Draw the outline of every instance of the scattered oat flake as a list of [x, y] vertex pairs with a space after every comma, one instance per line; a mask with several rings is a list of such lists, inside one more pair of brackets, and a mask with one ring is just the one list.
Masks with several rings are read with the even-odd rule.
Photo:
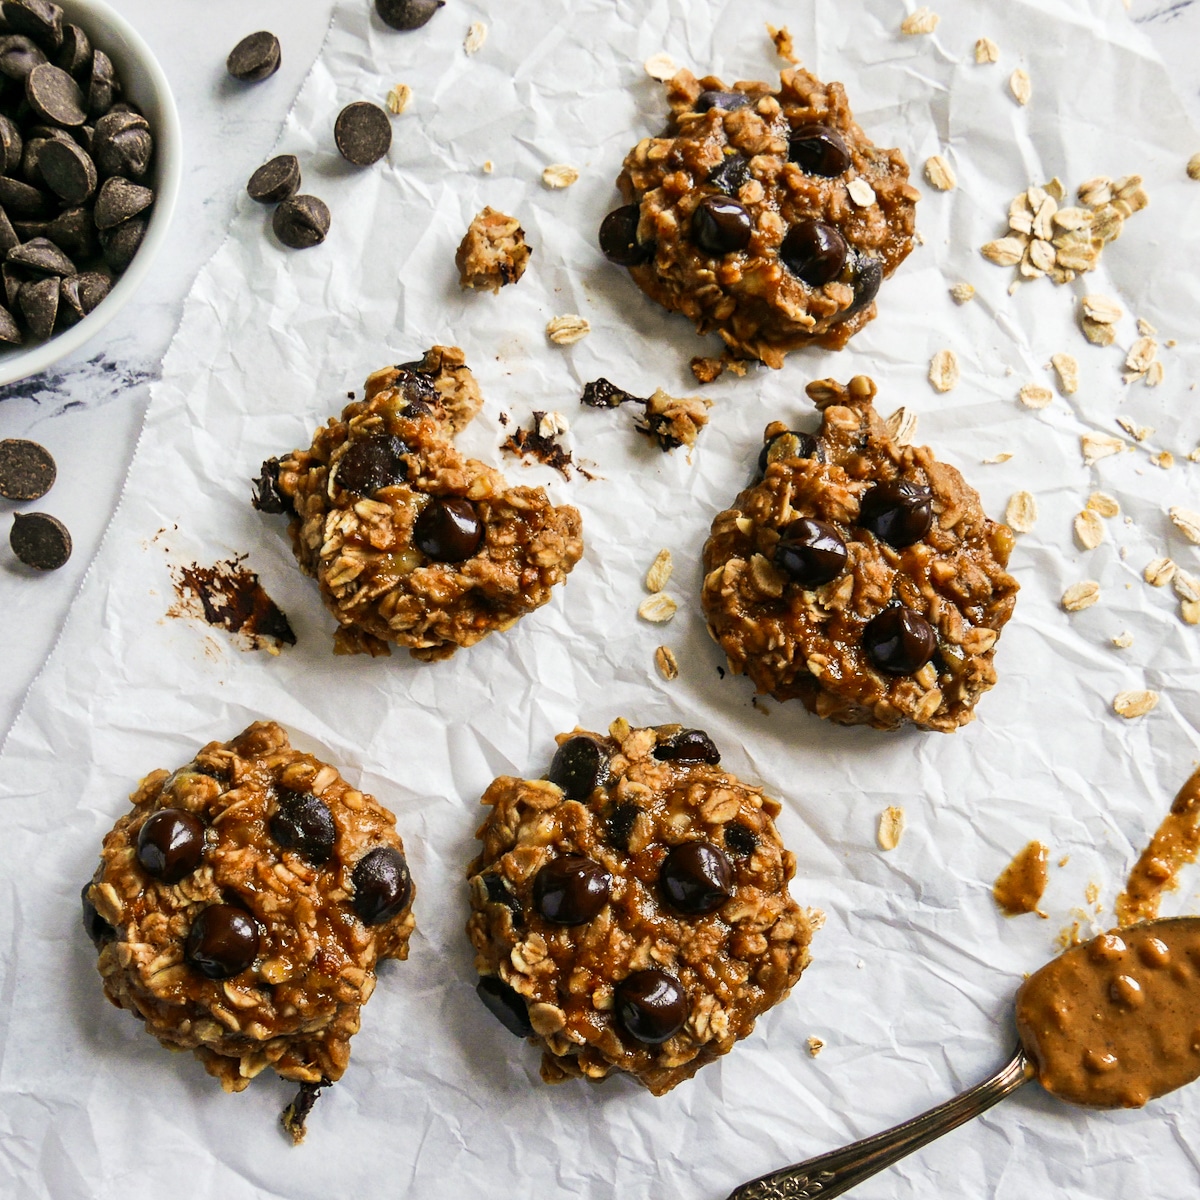
[[1085, 317], [1097, 323], [1111, 325], [1120, 320], [1123, 314], [1123, 310], [1117, 302], [1106, 296], [1093, 293], [1084, 296], [1081, 301], [1082, 310]]
[[1181, 568], [1176, 571], [1173, 581], [1173, 587], [1176, 594], [1181, 600], [1189, 602], [1200, 602], [1200, 579]]
[[1050, 389], [1040, 385], [1030, 383], [1023, 386], [1019, 392], [1019, 398], [1022, 404], [1032, 409], [1042, 409], [1048, 406], [1053, 400], [1053, 394]]
[[486, 41], [488, 33], [488, 26], [483, 22], [476, 21], [469, 26], [464, 42], [464, 50], [469, 55], [478, 52], [483, 46]]
[[1145, 715], [1156, 707], [1159, 699], [1158, 693], [1148, 690], [1128, 690], [1120, 693], [1113, 699], [1113, 709], [1117, 714], [1126, 719], [1134, 719]]
[[675, 654], [670, 648], [661, 644], [655, 651], [654, 657], [655, 665], [663, 679], [670, 681], [678, 677], [679, 669]]
[[1124, 631], [1116, 635], [1112, 636], [1110, 640], [1112, 645], [1117, 648], [1124, 649], [1133, 646], [1133, 635]]
[[672, 555], [669, 549], [664, 548], [659, 551], [649, 569], [645, 578], [645, 588], [652, 593], [658, 593], [663, 591], [673, 571]]
[[1082, 548], [1090, 550], [1099, 546], [1106, 536], [1101, 518], [1092, 510], [1085, 510], [1076, 515], [1074, 522], [1074, 530], [1076, 538]]
[[579, 178], [579, 170], [565, 164], [551, 164], [542, 171], [542, 180], [545, 186], [552, 189], [562, 189], [572, 186]]
[[1146, 371], [1157, 356], [1158, 344], [1152, 337], [1139, 337], [1134, 343], [1127, 356], [1125, 365], [1130, 370], [1140, 373]]
[[873, 205], [876, 201], [876, 194], [868, 182], [860, 176], [853, 179], [847, 186], [847, 192], [856, 205], [864, 208]]
[[1186, 624], [1194, 626], [1200, 624], [1200, 601], [1183, 601], [1181, 604], [1181, 618]]
[[1174, 506], [1169, 509], [1170, 519], [1184, 536], [1190, 541], [1196, 544], [1200, 544], [1200, 513], [1180, 506]]
[[1081, 611], [1095, 604], [1099, 600], [1100, 588], [1098, 582], [1090, 580], [1084, 580], [1069, 587], [1064, 591], [1060, 602], [1063, 609], [1069, 612]]
[[1038, 513], [1036, 501], [1032, 494], [1027, 491], [1017, 491], [1010, 499], [1006, 508], [1005, 521], [1017, 533], [1030, 533], [1037, 521]]
[[397, 115], [403, 113], [410, 103], [412, 96], [412, 89], [408, 84], [400, 83], [390, 89], [387, 96], [387, 106], [392, 114]]
[[814, 1058], [818, 1056], [826, 1043], [821, 1038], [814, 1036], [810, 1036], [806, 1042], [807, 1048], [810, 1056]]
[[644, 68], [647, 74], [654, 79], [664, 82], [674, 77], [679, 68], [671, 56], [664, 52], [652, 56], [645, 61]]
[[994, 63], [999, 60], [999, 48], [996, 42], [987, 37], [982, 37], [976, 40], [974, 50], [976, 63], [981, 65]]
[[932, 33], [936, 28], [940, 20], [939, 15], [926, 6], [921, 6], [905, 17], [900, 26], [901, 32], [907, 35], [920, 35]]
[[1140, 426], [1129, 418], [1118, 417], [1115, 422], [1130, 435], [1137, 442], [1143, 442], [1154, 433], [1154, 427]]
[[1089, 342], [1095, 345], [1102, 346], [1112, 345], [1115, 341], [1116, 334], [1113, 325], [1099, 322], [1085, 316], [1081, 322], [1082, 331]]
[[1168, 557], [1159, 557], [1148, 563], [1143, 572], [1143, 579], [1153, 587], [1163, 587], [1176, 575], [1177, 567], [1173, 560]]
[[1150, 337], [1156, 335], [1158, 331], [1150, 322], [1143, 318], [1137, 318], [1137, 327], [1140, 335]]
[[638, 615], [645, 620], [654, 623], [664, 623], [668, 621], [675, 615], [678, 606], [675, 600], [664, 592], [657, 592], [644, 599], [638, 607]]
[[546, 329], [547, 338], [557, 345], [570, 345], [579, 341], [590, 333], [590, 323], [584, 318], [576, 314], [566, 314], [552, 318], [547, 324]]
[[1089, 495], [1085, 507], [1102, 517], [1111, 518], [1119, 515], [1120, 511], [1119, 503], [1114, 497], [1107, 493], [1099, 491], [1095, 491]]
[[903, 808], [896, 806], [888, 806], [881, 812], [878, 823], [877, 836], [877, 842], [881, 849], [888, 851], [895, 849], [898, 845], [904, 832], [905, 822], [905, 814]]
[[951, 295], [958, 305], [965, 304], [974, 298], [976, 290], [972, 284], [965, 282], [959, 282], [950, 288]]
[[956, 186], [957, 181], [955, 173], [949, 162], [941, 155], [934, 155], [926, 160], [924, 167], [926, 176], [933, 187], [938, 190], [945, 191], [953, 190]]
[[494, 163], [490, 160], [486, 160], [483, 164], [482, 169], [484, 173], [491, 174], [494, 170]]
[[1091, 465], [1103, 458], [1120, 453], [1125, 449], [1125, 443], [1120, 439], [1111, 435], [1096, 433], [1086, 433], [1081, 436], [1081, 448], [1084, 459], [1086, 465]]
[[1200, 153], [1196, 153], [1188, 161], [1186, 169], [1188, 177], [1194, 180], [1200, 180]]
[[1009, 88], [1014, 98], [1022, 106], [1029, 104], [1032, 94], [1032, 87], [1031, 80], [1027, 72], [1021, 68], [1016, 68], [1009, 78]]
[[782, 58], [794, 64], [798, 64], [800, 59], [795, 55], [793, 39], [787, 26], [776, 28], [767, 22], [766, 28], [775, 46], [777, 54]]
[[1164, 470], [1170, 470], [1174, 465], [1175, 460], [1173, 455], [1170, 451], [1164, 450], [1151, 457], [1151, 462], [1155, 465]]
[[899, 407], [885, 421], [886, 428], [893, 441], [900, 446], [911, 445], [915, 437], [918, 421], [917, 415], [904, 407]]
[[1058, 353], [1051, 356], [1051, 364], [1057, 375], [1059, 383], [1059, 388], [1063, 395], [1073, 395], [1078, 389], [1078, 362], [1072, 355], [1064, 353]]
[[981, 252], [985, 258], [997, 265], [1004, 266], [1015, 266], [1020, 262], [1024, 253], [1026, 244], [1024, 240], [1016, 237], [1004, 237], [984, 244], [981, 248]]
[[1157, 359], [1151, 363], [1144, 376], [1144, 381], [1147, 386], [1157, 386], [1163, 382], [1165, 375], [1164, 366], [1161, 360]]
[[1009, 452], [1001, 452], [980, 461], [985, 465], [994, 465], [1004, 463], [1012, 459], [1013, 455]]
[[538, 423], [538, 436], [547, 439], [552, 439], [560, 436], [568, 432], [570, 427], [567, 419], [561, 412], [554, 411], [541, 414]]
[[959, 381], [959, 369], [956, 356], [952, 350], [944, 349], [935, 353], [931, 359], [928, 376], [931, 383], [935, 390], [942, 393], [952, 390]]

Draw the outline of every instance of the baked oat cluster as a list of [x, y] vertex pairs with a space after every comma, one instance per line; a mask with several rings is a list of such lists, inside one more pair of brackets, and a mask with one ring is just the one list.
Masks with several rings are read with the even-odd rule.
[[542, 488], [510, 487], [498, 471], [476, 460], [462, 457], [451, 438], [471, 420], [483, 401], [460, 348], [434, 345], [421, 361], [382, 369], [367, 379], [365, 396], [316, 431], [311, 448], [264, 463], [254, 504], [265, 512], [290, 512], [293, 548], [303, 571], [316, 577], [325, 603], [340, 624], [334, 640], [337, 653], [388, 654], [390, 641], [405, 647], [419, 660], [442, 659], [496, 631], [510, 628], [519, 618], [546, 603], [582, 555], [581, 520], [575, 507], [551, 505]]
[[114, 1004], [135, 1014], [165, 1047], [192, 1051], [226, 1091], [237, 1092], [267, 1067], [303, 1086], [285, 1121], [296, 1140], [303, 1136], [303, 1117], [319, 1088], [339, 1079], [349, 1063], [350, 1039], [360, 1026], [360, 1009], [374, 991], [378, 961], [407, 958], [414, 889], [393, 815], [370, 796], [346, 784], [335, 768], [291, 747], [286, 732], [274, 722], [256, 722], [228, 743], [211, 742], [180, 770], [151, 772], [131, 797], [132, 807], [105, 837], [98, 869], [82, 893], [84, 924], [97, 949], [105, 993]]
[[[842, 84], [824, 84], [802, 68], [782, 72], [778, 91], [765, 82], [739, 82], [730, 87], [714, 76], [698, 79], [683, 69], [666, 86], [672, 116], [662, 137], [642, 139], [627, 157], [617, 183], [626, 203], [606, 217], [600, 229], [600, 246], [610, 260], [628, 267], [638, 286], [659, 303], [688, 317], [702, 334], [716, 330], [726, 344], [725, 359], [757, 359], [777, 369], [788, 351], [811, 343], [838, 350], [876, 314], [875, 298], [883, 278], [890, 276], [913, 248], [917, 191], [908, 184], [908, 166], [898, 150], [877, 149], [853, 119]], [[698, 359], [692, 366], [700, 379], [713, 379], [720, 369], [718, 360]]]
[[532, 251], [525, 239], [524, 231], [517, 219], [486, 206], [471, 222], [456, 252], [456, 262], [462, 289], [487, 289], [495, 293], [502, 287], [520, 281]]
[[703, 606], [711, 634], [725, 651], [732, 671], [750, 676], [759, 691], [783, 701], [798, 696], [810, 711], [836, 722], [893, 729], [907, 723], [948, 733], [972, 719], [977, 698], [996, 682], [993, 660], [997, 638], [1012, 613], [1019, 584], [1005, 569], [1015, 540], [1010, 529], [985, 517], [978, 496], [955, 468], [937, 461], [927, 447], [898, 446], [873, 408], [874, 382], [860, 375], [843, 386], [830, 379], [810, 384], [806, 390], [824, 416], [816, 436], [775, 423], [767, 427], [757, 481], [715, 518], [704, 552]]
[[705, 733], [675, 725], [635, 729], [619, 718], [606, 736], [577, 730], [560, 738], [546, 779], [496, 778], [482, 799], [493, 810], [477, 833], [484, 847], [469, 869], [472, 913], [467, 930], [476, 952], [480, 999], [513, 1034], [537, 1039], [543, 1050], [541, 1077], [551, 1083], [582, 1076], [597, 1082], [616, 1071], [630, 1074], [657, 1096], [663, 1094], [751, 1034], [756, 1018], [787, 995], [809, 961], [809, 942], [820, 915], [800, 908], [787, 892], [796, 860], [783, 846], [773, 822], [780, 805], [719, 768], [720, 753]]

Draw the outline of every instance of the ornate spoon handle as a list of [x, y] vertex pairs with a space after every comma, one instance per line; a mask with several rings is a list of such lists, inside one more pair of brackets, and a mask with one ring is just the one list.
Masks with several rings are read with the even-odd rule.
[[954, 1098], [900, 1125], [842, 1148], [757, 1178], [736, 1188], [727, 1200], [829, 1200], [846, 1192], [870, 1176], [990, 1108], [1034, 1076], [1034, 1067], [1019, 1047], [1012, 1059], [992, 1077]]

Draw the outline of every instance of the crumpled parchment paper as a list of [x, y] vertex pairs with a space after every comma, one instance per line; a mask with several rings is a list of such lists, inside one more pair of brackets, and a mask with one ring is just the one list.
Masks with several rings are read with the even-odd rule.
[[[1142, 582], [1144, 563], [1165, 553], [1200, 574], [1200, 553], [1170, 525], [1168, 505], [1200, 508], [1200, 467], [1183, 457], [1200, 441], [1197, 200], [1183, 163], [1199, 146], [1165, 73], [1116, 0], [948, 4], [933, 36], [901, 36], [901, 3], [572, 3], [448, 4], [421, 33], [390, 33], [360, 0], [346, 0], [279, 139], [334, 214], [328, 242], [303, 254], [284, 251], [268, 236], [269, 214], [244, 197], [226, 243], [197, 281], [156, 390], [123, 501], [65, 630], [0, 758], [6, 832], [0, 840], [0, 1192], [11, 1197], [289, 1196], [723, 1196], [739, 1181], [903, 1120], [993, 1071], [1012, 1050], [1011, 995], [1098, 885], [1084, 928], [1104, 927], [1124, 874], [1191, 768], [1200, 742], [1199, 631], [1180, 622], [1177, 597]], [[781, 829], [800, 860], [794, 895], [829, 914], [801, 984], [731, 1056], [658, 1101], [625, 1080], [547, 1088], [537, 1080], [538, 1053], [508, 1035], [475, 999], [464, 880], [483, 789], [496, 773], [541, 774], [560, 729], [605, 727], [618, 713], [640, 723], [680, 720], [709, 730], [730, 768], [784, 800]], [[291, 1088], [268, 1075], [229, 1098], [189, 1055], [170, 1055], [102, 997], [92, 950], [79, 928], [78, 890], [137, 779], [267, 715], [395, 809], [420, 890], [411, 960], [384, 967], [344, 1080], [319, 1100], [304, 1148], [292, 1150], [274, 1124]], [[698, 611], [699, 552], [711, 518], [743, 485], [769, 419], [805, 420], [807, 380], [864, 372], [879, 380], [881, 411], [904, 405], [919, 415], [918, 437], [962, 469], [997, 517], [1014, 491], [1033, 492], [1041, 514], [1012, 557], [1023, 591], [998, 653], [1000, 680], [973, 724], [952, 737], [831, 728], [793, 705], [753, 704], [747, 681], [724, 677]], [[823, 78], [844, 80], [859, 120], [878, 144], [901, 146], [921, 187], [923, 160], [940, 151], [958, 171], [957, 191], [926, 194], [918, 210], [925, 241], [881, 292], [882, 315], [842, 353], [794, 353], [784, 369], [712, 385], [712, 423], [692, 456], [662, 456], [618, 414], [579, 409], [581, 384], [601, 374], [634, 392], [694, 390], [686, 364], [704, 345], [599, 256], [594, 237], [625, 150], [662, 125], [666, 105], [640, 64], [662, 50], [701, 73], [767, 79], [781, 67], [763, 26], [789, 23], [801, 58]], [[461, 445], [583, 510], [587, 555], [550, 606], [445, 663], [333, 658], [331, 619], [292, 562], [282, 522], [251, 510], [248, 483], [263, 457], [302, 444], [374, 367], [415, 357], [434, 340], [463, 345], [488, 402]], [[1200, 1184], [1193, 1141], [1200, 1091], [1189, 1088], [1135, 1113], [1073, 1111], [1030, 1086], [990, 1114], [860, 1188], [863, 1199], [937, 1195], [1179, 1198]], [[977, 247], [1003, 232], [1009, 198], [1032, 183], [1141, 172], [1153, 202], [1104, 253], [1101, 270], [1063, 289], [1039, 280], [1008, 296], [1011, 272], [983, 261]], [[222, 633], [168, 616], [171, 563], [245, 553], [301, 639], [278, 658], [240, 652]], [[486, 203], [520, 216], [535, 251], [526, 278], [499, 295], [460, 293], [452, 254], [471, 216]], [[400, 81], [414, 89], [387, 161], [359, 172], [335, 157], [331, 123], [347, 101], [383, 98]], [[534, 408], [566, 412], [573, 449], [602, 478], [564, 480], [499, 455], [502, 411], [523, 422]], [[989, 886], [1013, 853], [1035, 836], [1052, 847], [1046, 920], [999, 916]], [[662, 546], [673, 550], [679, 614], [665, 627], [637, 620], [644, 571]], [[1015, 398], [1061, 350], [1080, 359], [1080, 391], [1034, 413]], [[1138, 315], [1157, 326], [1167, 378], [1157, 390], [1120, 379]], [[1085, 343], [1074, 314], [1084, 292], [1106, 292], [1124, 307], [1117, 347]], [[1143, 443], [1086, 468], [1078, 439], [1087, 430], [1119, 434], [1118, 415], [1155, 429]], [[1073, 540], [1072, 519], [1097, 487], [1120, 500], [1101, 546], [1085, 553]], [[593, 333], [568, 349], [546, 342], [545, 321], [564, 312], [587, 316]], [[1146, 687], [1162, 695], [1153, 713], [1128, 723], [1110, 710], [1118, 691]], [[954, 348], [963, 380], [941, 396], [925, 380], [931, 354]], [[1058, 607], [1064, 588], [1087, 577], [1101, 583], [1100, 603], [1072, 616]], [[874, 844], [879, 812], [902, 805], [908, 832], [890, 854]], [[566, 192], [543, 188], [541, 169], [561, 161], [582, 172]], [[666, 684], [651, 660], [660, 642], [674, 648], [682, 674]], [[1021, 65], [1033, 80], [1030, 105], [1015, 104], [1006, 80]], [[972, 45], [983, 34], [1000, 44], [999, 64], [976, 66]], [[461, 44], [471, 20], [490, 25], [484, 48], [468, 57]], [[1193, 876], [1166, 910], [1195, 911]], [[959, 279], [979, 289], [963, 308], [947, 292]], [[1163, 448], [1176, 454], [1170, 471], [1149, 461]]]

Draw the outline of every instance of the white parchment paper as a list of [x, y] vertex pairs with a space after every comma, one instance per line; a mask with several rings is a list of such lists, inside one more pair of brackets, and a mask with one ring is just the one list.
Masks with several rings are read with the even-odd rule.
[[[992, 1072], [1012, 1050], [1011, 995], [1098, 884], [1103, 927], [1124, 874], [1199, 753], [1198, 630], [1180, 622], [1176, 597], [1141, 581], [1144, 563], [1164, 553], [1200, 574], [1200, 554], [1168, 521], [1169, 504], [1200, 508], [1200, 467], [1184, 458], [1200, 439], [1200, 240], [1185, 159], [1200, 147], [1159, 64], [1116, 0], [946, 4], [934, 36], [901, 37], [895, 0], [736, 4], [595, 0], [448, 4], [422, 32], [398, 36], [347, 0], [279, 138], [334, 213], [329, 241], [315, 251], [286, 252], [269, 237], [269, 214], [244, 198], [227, 242], [197, 281], [155, 394], [124, 499], [61, 640], [0, 757], [5, 836], [0, 837], [0, 1194], [24, 1198], [459, 1196], [722, 1197], [740, 1180], [894, 1124]], [[475, 999], [464, 881], [483, 789], [497, 773], [543, 773], [558, 730], [605, 727], [618, 714], [640, 723], [680, 720], [709, 730], [730, 768], [784, 800], [781, 829], [800, 860], [794, 895], [829, 914], [803, 981], [733, 1054], [660, 1100], [624, 1081], [544, 1087], [535, 1050], [508, 1036]], [[228, 1098], [189, 1055], [170, 1055], [104, 998], [78, 915], [78, 890], [138, 777], [269, 715], [396, 810], [420, 892], [411, 959], [384, 967], [344, 1080], [320, 1099], [305, 1146], [292, 1150], [274, 1124], [291, 1088], [268, 1075]], [[808, 379], [864, 372], [879, 380], [883, 412], [903, 404], [920, 415], [919, 437], [964, 471], [997, 517], [1015, 490], [1033, 492], [1041, 514], [1012, 557], [1023, 591], [997, 657], [1001, 679], [972, 725], [951, 737], [832, 728], [791, 705], [752, 705], [747, 681], [722, 677], [698, 609], [699, 552], [711, 518], [743, 485], [769, 419], [804, 420]], [[914, 169], [940, 151], [958, 171], [959, 189], [920, 202], [921, 245], [881, 293], [881, 316], [841, 354], [795, 353], [784, 368], [712, 385], [712, 420], [692, 458], [662, 455], [631, 430], [628, 415], [579, 409], [580, 386], [601, 373], [634, 392], [694, 390], [686, 363], [702, 346], [685, 323], [650, 304], [594, 246], [624, 152], [663, 123], [661, 88], [640, 67], [655, 52], [727, 78], [769, 78], [780, 66], [763, 27], [788, 22], [806, 66], [846, 84], [858, 118], [879, 145], [900, 145]], [[445, 663], [333, 658], [331, 619], [293, 563], [282, 524], [250, 509], [248, 480], [264, 457], [302, 444], [374, 367], [415, 357], [434, 340], [463, 345], [488, 402], [461, 445], [583, 511], [587, 554], [550, 606]], [[1193, 1141], [1200, 1091], [1187, 1089], [1136, 1113], [1072, 1111], [1031, 1086], [982, 1119], [860, 1188], [859, 1196], [1127, 1197], [1174, 1200], [1200, 1185]], [[1032, 183], [1137, 172], [1153, 198], [1091, 275], [1064, 289], [1039, 280], [1008, 296], [1011, 273], [983, 261], [977, 247], [1002, 233], [1009, 198]], [[219, 632], [168, 616], [171, 564], [246, 553], [301, 638], [279, 658], [240, 652]], [[520, 216], [535, 251], [526, 278], [497, 296], [459, 292], [452, 254], [472, 214], [487, 203]], [[415, 91], [386, 162], [359, 172], [336, 158], [330, 130], [340, 107], [404, 81]], [[523, 422], [534, 408], [566, 411], [575, 450], [601, 478], [564, 480], [499, 455], [502, 411]], [[989, 886], [1013, 853], [1035, 836], [1053, 848], [1047, 919], [999, 917]], [[643, 573], [661, 546], [674, 552], [680, 613], [667, 627], [637, 621]], [[1120, 381], [1137, 315], [1159, 328], [1167, 379], [1157, 390]], [[1080, 391], [1033, 413], [1015, 399], [1060, 350], [1080, 358]], [[1117, 347], [1092, 348], [1075, 325], [1078, 296], [1101, 290], [1123, 304]], [[1088, 469], [1079, 452], [1082, 432], [1118, 433], [1118, 415], [1155, 429], [1144, 443]], [[1121, 501], [1099, 549], [1078, 549], [1071, 522], [1096, 487]], [[930, 355], [947, 346], [960, 356], [963, 381], [942, 397], [925, 380]], [[592, 335], [569, 349], [545, 341], [546, 320], [571, 311], [591, 320]], [[1134, 723], [1112, 715], [1114, 694], [1142, 686], [1161, 693], [1157, 709]], [[1059, 609], [1061, 591], [1085, 577], [1101, 583], [1101, 602], [1073, 616]], [[891, 854], [873, 840], [880, 810], [903, 806], [909, 829]], [[569, 191], [544, 189], [540, 171], [558, 161], [582, 171]], [[652, 669], [660, 641], [676, 650], [682, 675], [667, 684]], [[1034, 99], [1021, 109], [1006, 88], [1017, 65], [1030, 72]], [[985, 34], [1001, 46], [1000, 64], [977, 67], [971, 48]], [[471, 20], [489, 23], [484, 49], [467, 57], [461, 43]], [[970, 280], [978, 297], [958, 308], [946, 289]], [[1171, 909], [1196, 911], [1192, 878]], [[1149, 461], [1164, 448], [1177, 456], [1171, 471]]]

